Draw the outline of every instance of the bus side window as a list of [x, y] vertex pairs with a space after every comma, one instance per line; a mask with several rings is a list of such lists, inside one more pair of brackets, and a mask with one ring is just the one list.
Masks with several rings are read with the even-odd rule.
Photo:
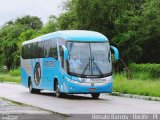
[[58, 41], [59, 45], [66, 45], [66, 40], [65, 40], [62, 38], [58, 38]]
[[35, 44], [37, 43], [30, 43], [32, 44], [28, 45], [28, 49], [29, 53], [28, 51], [29, 54], [27, 55], [29, 59], [31, 59], [35, 58]]
[[26, 52], [25, 48], [26, 50], [26, 45], [23, 45], [22, 48], [21, 55], [23, 59], [26, 59]]
[[60, 56], [61, 64], [62, 68], [64, 68], [64, 54], [63, 49], [60, 45], [59, 47]]
[[38, 43], [37, 41], [36, 43], [34, 43], [33, 47], [34, 51], [33, 58], [39, 58]]
[[57, 43], [56, 39], [52, 39], [51, 41], [50, 39], [50, 47], [49, 56], [54, 58], [57, 59], [58, 58], [57, 49]]
[[26, 55], [27, 60], [28, 59], [32, 58], [31, 55], [33, 54], [33, 50], [31, 53], [31, 45], [33, 44], [28, 44], [26, 48], [27, 48], [26, 52], [27, 50]]
[[42, 42], [38, 42], [38, 50], [37, 48], [38, 54], [37, 52], [38, 58], [42, 58], [43, 56], [43, 46]]
[[44, 49], [43, 54], [44, 52], [44, 57], [49, 57], [50, 44], [48, 43], [51, 41], [48, 40], [44, 42]]

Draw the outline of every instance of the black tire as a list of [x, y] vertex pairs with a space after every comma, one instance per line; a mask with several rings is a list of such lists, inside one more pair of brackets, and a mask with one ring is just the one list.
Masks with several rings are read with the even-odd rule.
[[35, 89], [32, 87], [32, 83], [30, 82], [29, 82], [29, 92], [32, 93], [38, 93], [36, 94], [40, 93], [41, 90], [39, 89]]
[[100, 93], [92, 93], [91, 95], [93, 99], [98, 99], [100, 95]]
[[59, 91], [59, 85], [57, 80], [56, 84], [55, 88], [56, 87], [55, 89], [56, 93], [56, 97], [61, 98], [63, 97], [63, 93]]

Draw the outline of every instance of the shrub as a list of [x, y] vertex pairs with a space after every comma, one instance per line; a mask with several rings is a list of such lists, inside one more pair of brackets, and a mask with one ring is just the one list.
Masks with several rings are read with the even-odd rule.
[[133, 74], [136, 75], [136, 76], [141, 74], [142, 75], [145, 77], [158, 78], [160, 77], [160, 64], [148, 64], [150, 63], [144, 64], [138, 64], [132, 63], [134, 64], [130, 64], [129, 67]]
[[3, 67], [4, 66], [0, 65], [0, 72], [4, 72]]
[[20, 69], [12, 69], [14, 70], [10, 70], [9, 73], [10, 75], [15, 76], [20, 76]]
[[160, 97], [160, 78], [154, 80], [150, 79], [146, 79], [145, 81], [142, 79], [134, 78], [131, 80], [127, 80], [127, 78], [122, 74], [116, 74], [112, 77], [114, 77], [113, 84], [113, 91], [122, 93], [141, 95], [147, 96], [151, 96]]

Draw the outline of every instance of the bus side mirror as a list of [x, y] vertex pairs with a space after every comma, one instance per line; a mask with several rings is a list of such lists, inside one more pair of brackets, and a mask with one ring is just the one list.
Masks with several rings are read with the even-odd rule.
[[111, 48], [114, 52], [114, 59], [117, 60], [119, 59], [119, 52], [117, 48], [113, 46], [111, 46]]
[[69, 59], [68, 49], [63, 45], [60, 46], [63, 48], [64, 54], [64, 59], [67, 60]]

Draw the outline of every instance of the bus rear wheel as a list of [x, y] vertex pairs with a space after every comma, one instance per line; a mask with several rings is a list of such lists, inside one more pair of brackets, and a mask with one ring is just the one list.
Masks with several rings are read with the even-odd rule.
[[91, 95], [93, 99], [98, 99], [100, 95], [100, 93], [92, 93]]
[[30, 81], [29, 84], [29, 92], [32, 93], [40, 93], [40, 89], [35, 89], [32, 87], [32, 83]]

